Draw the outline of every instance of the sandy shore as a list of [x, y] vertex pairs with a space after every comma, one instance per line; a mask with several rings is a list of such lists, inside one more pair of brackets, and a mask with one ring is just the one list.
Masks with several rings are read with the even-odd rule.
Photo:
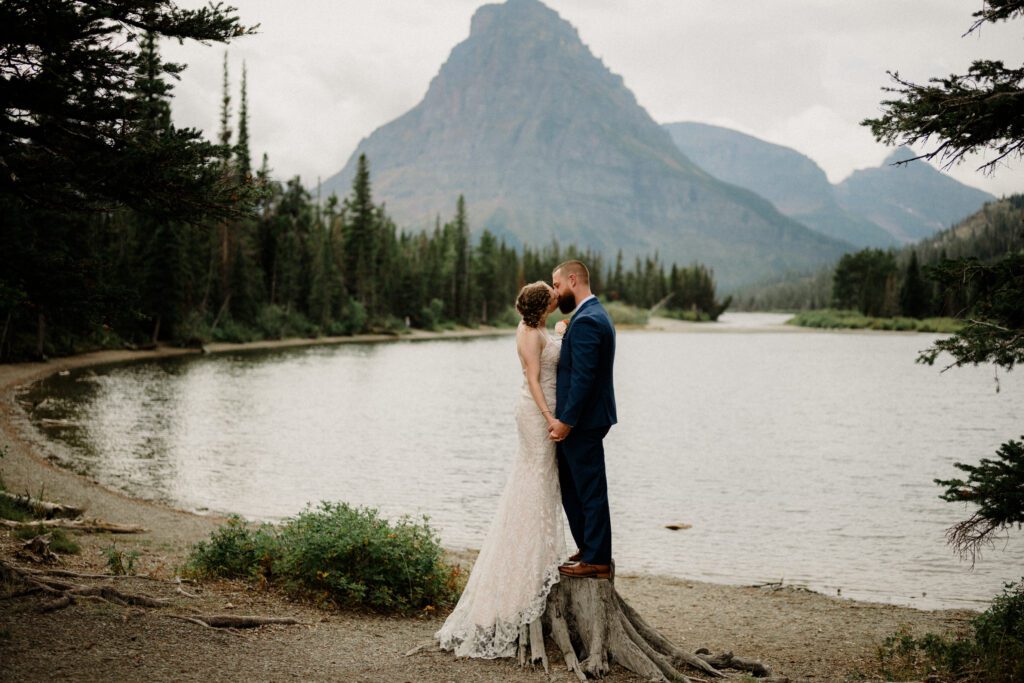
[[[207, 536], [223, 519], [196, 515], [125, 496], [47, 462], [36, 445], [39, 439], [15, 399], [15, 388], [58, 371], [92, 365], [181, 355], [197, 351], [162, 348], [152, 351], [104, 351], [39, 363], [0, 365], [0, 471], [8, 490], [42, 493], [47, 499], [87, 507], [87, 516], [147, 527], [147, 533], [131, 536], [79, 535], [83, 553], [65, 558], [66, 567], [80, 572], [105, 572], [103, 549], [111, 546], [140, 552], [138, 573], [166, 580], [121, 579], [117, 587], [173, 600], [173, 610], [126, 608], [86, 600], [52, 614], [38, 614], [38, 595], [4, 600], [5, 589], [0, 585], [0, 680], [167, 680], [184, 681], [273, 680], [344, 681], [545, 681], [543, 671], [521, 670], [506, 661], [457, 660], [447, 653], [429, 650], [407, 658], [402, 654], [429, 639], [444, 615], [401, 618], [351, 612], [328, 612], [289, 600], [275, 592], [236, 582], [213, 582], [187, 588], [197, 597], [183, 596], [172, 581], [191, 544]], [[616, 587], [654, 626], [684, 647], [726, 650], [765, 661], [780, 675], [815, 681], [872, 680], [878, 678], [877, 646], [899, 627], [917, 634], [962, 629], [974, 613], [960, 610], [932, 611], [838, 599], [791, 587], [780, 589], [719, 585], [665, 577], [631, 575], [621, 566]], [[302, 626], [269, 626], [241, 633], [218, 631], [164, 616], [168, 611], [294, 616]], [[510, 329], [390, 336], [209, 345], [208, 352], [371, 341], [403, 341], [508, 334]], [[9, 531], [0, 531], [0, 557], [11, 559], [17, 543]], [[640, 680], [617, 667], [607, 679], [615, 683]], [[571, 678], [558, 668], [551, 679], [568, 682]], [[454, 555], [455, 560], [471, 562], [472, 555]]]

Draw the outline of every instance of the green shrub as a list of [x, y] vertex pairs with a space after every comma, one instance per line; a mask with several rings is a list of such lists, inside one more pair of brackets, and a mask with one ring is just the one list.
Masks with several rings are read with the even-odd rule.
[[201, 541], [194, 545], [185, 566], [186, 574], [201, 577], [251, 578], [261, 575], [268, 575], [272, 572], [271, 564], [276, 552], [276, 535], [273, 526], [265, 525], [254, 528], [249, 526], [240, 516], [232, 515], [226, 524], [215, 530], [208, 541]]
[[355, 508], [343, 503], [321, 502], [317, 508], [308, 508], [275, 528], [265, 526], [253, 529], [236, 516], [212, 534], [210, 540], [195, 545], [185, 569], [199, 576], [263, 577], [281, 586], [289, 593], [335, 607], [361, 607], [384, 611], [406, 612], [431, 606], [451, 604], [458, 595], [459, 570], [444, 563], [443, 551], [435, 534], [426, 522], [418, 523], [405, 516], [393, 524], [381, 518], [375, 509]]
[[1006, 683], [1024, 680], [1024, 579], [1021, 583], [1006, 583], [1003, 593], [995, 598], [989, 608], [971, 622], [971, 632], [950, 639], [931, 633], [916, 639], [904, 630], [888, 637], [879, 649], [883, 675], [890, 679], [927, 678], [931, 681], [948, 681]]

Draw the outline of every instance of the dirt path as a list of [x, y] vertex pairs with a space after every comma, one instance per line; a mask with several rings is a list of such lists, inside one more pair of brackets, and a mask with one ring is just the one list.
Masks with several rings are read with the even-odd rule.
[[[456, 660], [450, 654], [429, 650], [407, 658], [401, 655], [431, 637], [444, 615], [398, 618], [351, 612], [329, 612], [292, 601], [272, 591], [237, 582], [213, 582], [186, 588], [195, 598], [178, 593], [172, 579], [192, 543], [207, 536], [222, 519], [191, 514], [127, 497], [44, 461], [34, 444], [38, 438], [14, 397], [16, 387], [60, 370], [96, 364], [192, 353], [174, 348], [147, 352], [107, 351], [42, 363], [0, 365], [0, 466], [8, 490], [44, 492], [46, 499], [86, 506], [88, 515], [119, 523], [144, 525], [149, 531], [136, 536], [78, 535], [83, 553], [65, 559], [65, 568], [94, 573], [106, 572], [104, 549], [110, 546], [139, 551], [138, 572], [165, 580], [120, 579], [118, 588], [171, 599], [173, 608], [146, 610], [85, 601], [51, 614], [38, 614], [39, 596], [5, 599], [8, 590], [0, 583], [0, 680], [163, 681], [301, 680], [306, 681], [545, 681], [543, 671], [521, 670], [507, 661]], [[621, 567], [616, 588], [657, 628], [684, 647], [731, 651], [767, 661], [779, 674], [816, 681], [870, 680], [878, 675], [876, 648], [888, 634], [903, 626], [916, 633], [962, 628], [973, 613], [964, 611], [930, 611], [837, 599], [793, 588], [780, 589], [726, 586], [655, 576], [631, 576]], [[303, 623], [296, 626], [267, 626], [247, 632], [225, 632], [166, 617], [167, 612], [191, 612], [291, 616]], [[211, 345], [210, 352], [310, 344], [310, 339], [247, 345]], [[12, 559], [16, 542], [9, 531], [0, 531], [0, 558]], [[616, 667], [607, 680], [616, 683], [639, 680]], [[558, 667], [552, 680], [574, 681]], [[471, 561], [472, 556], [454, 556], [454, 560]], [[486, 330], [471, 335], [507, 333]], [[328, 343], [352, 343], [349, 337]], [[420, 334], [411, 339], [435, 338]]]

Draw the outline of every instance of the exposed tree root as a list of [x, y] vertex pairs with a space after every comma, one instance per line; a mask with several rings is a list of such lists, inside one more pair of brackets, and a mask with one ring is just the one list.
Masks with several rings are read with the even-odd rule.
[[[8, 599], [38, 593], [48, 596], [37, 608], [39, 612], [54, 612], [70, 606], [82, 599], [99, 601], [124, 607], [164, 608], [175, 605], [170, 600], [119, 590], [108, 584], [91, 585], [68, 582], [66, 578], [112, 579], [141, 578], [174, 585], [177, 592], [192, 598], [198, 597], [182, 590], [178, 582], [161, 580], [150, 577], [130, 577], [100, 574], [82, 574], [61, 570], [46, 570], [21, 567], [0, 559], [0, 582], [25, 585], [24, 589], [13, 591], [4, 597]], [[185, 615], [167, 614], [168, 617], [187, 621], [210, 628], [251, 628], [271, 624], [292, 625], [302, 623], [291, 617], [268, 617], [252, 615]]]
[[286, 617], [270, 617], [235, 615], [181, 615], [167, 614], [166, 617], [187, 621], [211, 628], [253, 628], [271, 624], [290, 625], [301, 624], [297, 619]]
[[[729, 653], [711, 656], [704, 650], [693, 653], [682, 650], [649, 625], [615, 590], [613, 580], [562, 577], [549, 594], [545, 618], [553, 639], [563, 655], [567, 667], [583, 682], [589, 677], [600, 678], [607, 674], [611, 660], [648, 680], [687, 683], [691, 681], [682, 671], [687, 668], [695, 670], [705, 677], [724, 678], [729, 676], [719, 669], [741, 670], [759, 677], [771, 677], [771, 668], [758, 661], [737, 657]], [[782, 683], [785, 678], [771, 678], [777, 683]]]
[[56, 518], [54, 519], [45, 519], [27, 522], [20, 522], [12, 520], [0, 519], [0, 526], [16, 529], [28, 527], [58, 528], [76, 530], [89, 533], [100, 532], [128, 534], [141, 533], [146, 532], [145, 528], [137, 526], [116, 524], [97, 519], [64, 519]]

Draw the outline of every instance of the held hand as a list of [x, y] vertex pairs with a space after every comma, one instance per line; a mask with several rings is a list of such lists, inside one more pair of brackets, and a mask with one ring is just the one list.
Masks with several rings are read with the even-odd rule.
[[549, 427], [549, 439], [556, 442], [564, 440], [569, 434], [571, 427], [557, 419]]

